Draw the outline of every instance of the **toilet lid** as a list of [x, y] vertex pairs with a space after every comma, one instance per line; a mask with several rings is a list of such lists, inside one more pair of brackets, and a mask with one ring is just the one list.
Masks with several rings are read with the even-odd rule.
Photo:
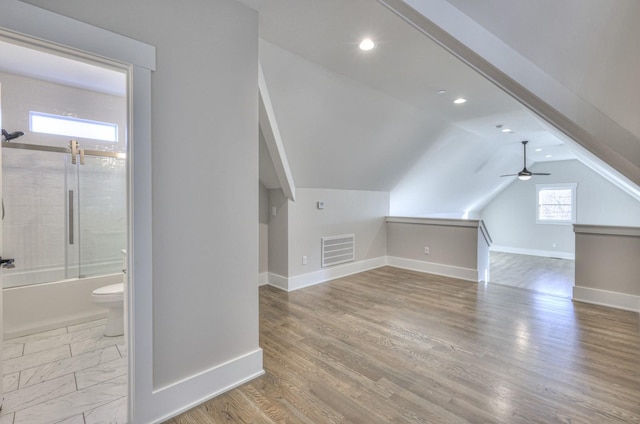
[[124, 283], [118, 283], [112, 285], [101, 287], [93, 291], [94, 296], [95, 295], [105, 295], [118, 294], [122, 294], [124, 290]]

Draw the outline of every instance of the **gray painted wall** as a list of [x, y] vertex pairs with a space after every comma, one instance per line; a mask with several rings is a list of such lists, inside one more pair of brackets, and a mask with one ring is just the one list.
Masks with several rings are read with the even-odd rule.
[[626, 236], [607, 234], [588, 234], [576, 233], [576, 259], [575, 282], [576, 286], [609, 291], [637, 296], [640, 296], [640, 240], [640, 236]]
[[[470, 269], [477, 270], [477, 247], [478, 229], [474, 227], [466, 227], [396, 223], [388, 222], [387, 227], [388, 246], [387, 251], [388, 256], [428, 262]], [[430, 254], [426, 255], [423, 250], [429, 246]]]
[[[289, 229], [288, 225], [289, 219], [289, 202], [281, 189], [271, 189], [269, 192], [269, 214], [268, 237], [268, 269], [270, 273], [276, 274], [285, 277], [289, 275], [288, 265], [289, 233]], [[276, 211], [276, 216], [272, 212], [274, 207]]]
[[258, 238], [259, 246], [259, 257], [258, 264], [259, 262], [258, 270], [260, 274], [268, 271], [268, 248], [269, 204], [269, 191], [263, 184], [259, 183], [259, 202], [258, 200], [259, 208], [258, 212], [259, 220]]
[[634, 226], [640, 225], [640, 203], [605, 179], [576, 160], [569, 160], [536, 164], [530, 169], [534, 172], [550, 172], [552, 176], [537, 176], [528, 181], [516, 180], [484, 208], [481, 215], [487, 226], [496, 246], [502, 246], [514, 248], [571, 254], [575, 253], [574, 233], [571, 225], [536, 224], [536, 184], [577, 183], [577, 223], [584, 224]]
[[[321, 270], [321, 237], [349, 234], [355, 234], [356, 249], [355, 254], [355, 262], [386, 256], [386, 231], [384, 218], [389, 214], [389, 192], [296, 188], [296, 202], [289, 202], [289, 277]], [[325, 209], [317, 209], [317, 201], [324, 201]], [[308, 265], [302, 265], [302, 255], [308, 257]]]
[[29, 0], [34, 4], [157, 47], [157, 69], [152, 75], [152, 98], [153, 234], [153, 357], [154, 387], [160, 388], [223, 364], [258, 348], [258, 292], [255, 284], [258, 267], [257, 211], [258, 207], [258, 154], [257, 101], [258, 17], [256, 12], [233, 0], [214, 0], [186, 5], [167, 0], [139, 0], [131, 2], [104, 2], [97, 0]]

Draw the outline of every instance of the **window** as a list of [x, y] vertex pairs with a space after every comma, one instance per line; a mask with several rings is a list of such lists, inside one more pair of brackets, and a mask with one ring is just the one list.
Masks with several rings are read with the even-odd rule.
[[111, 142], [118, 142], [118, 124], [104, 122], [81, 119], [73, 117], [29, 111], [30, 127], [30, 131], [40, 133], [59, 135], [82, 138]]
[[566, 184], [540, 184], [536, 185], [537, 197], [537, 204], [536, 223], [563, 224], [571, 224], [576, 222], [576, 190], [577, 184], [572, 183]]

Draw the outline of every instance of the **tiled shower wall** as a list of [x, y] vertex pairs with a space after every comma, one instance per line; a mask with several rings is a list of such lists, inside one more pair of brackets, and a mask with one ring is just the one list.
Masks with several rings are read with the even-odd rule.
[[[56, 153], [10, 149], [4, 148], [3, 152], [3, 199], [5, 214], [3, 225], [4, 256], [15, 258], [15, 269], [4, 271], [4, 286], [9, 287], [120, 271], [121, 257], [120, 250], [126, 248], [126, 160], [86, 156], [86, 165], [70, 165], [70, 155]], [[78, 139], [81, 148], [124, 152], [126, 148], [126, 98], [0, 73], [2, 118], [2, 127], [10, 131], [24, 131], [25, 135], [13, 142], [67, 147], [70, 137], [31, 133], [29, 129], [29, 111], [35, 111], [115, 123], [119, 124], [119, 143], [108, 143]], [[74, 190], [75, 225], [73, 246], [68, 243], [68, 219], [67, 210], [68, 190]]]

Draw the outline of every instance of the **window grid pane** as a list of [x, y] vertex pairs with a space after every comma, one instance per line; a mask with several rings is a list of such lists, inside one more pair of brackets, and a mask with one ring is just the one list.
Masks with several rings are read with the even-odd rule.
[[573, 212], [574, 192], [572, 187], [560, 187], [556, 188], [538, 188], [537, 220], [541, 222], [574, 222]]

